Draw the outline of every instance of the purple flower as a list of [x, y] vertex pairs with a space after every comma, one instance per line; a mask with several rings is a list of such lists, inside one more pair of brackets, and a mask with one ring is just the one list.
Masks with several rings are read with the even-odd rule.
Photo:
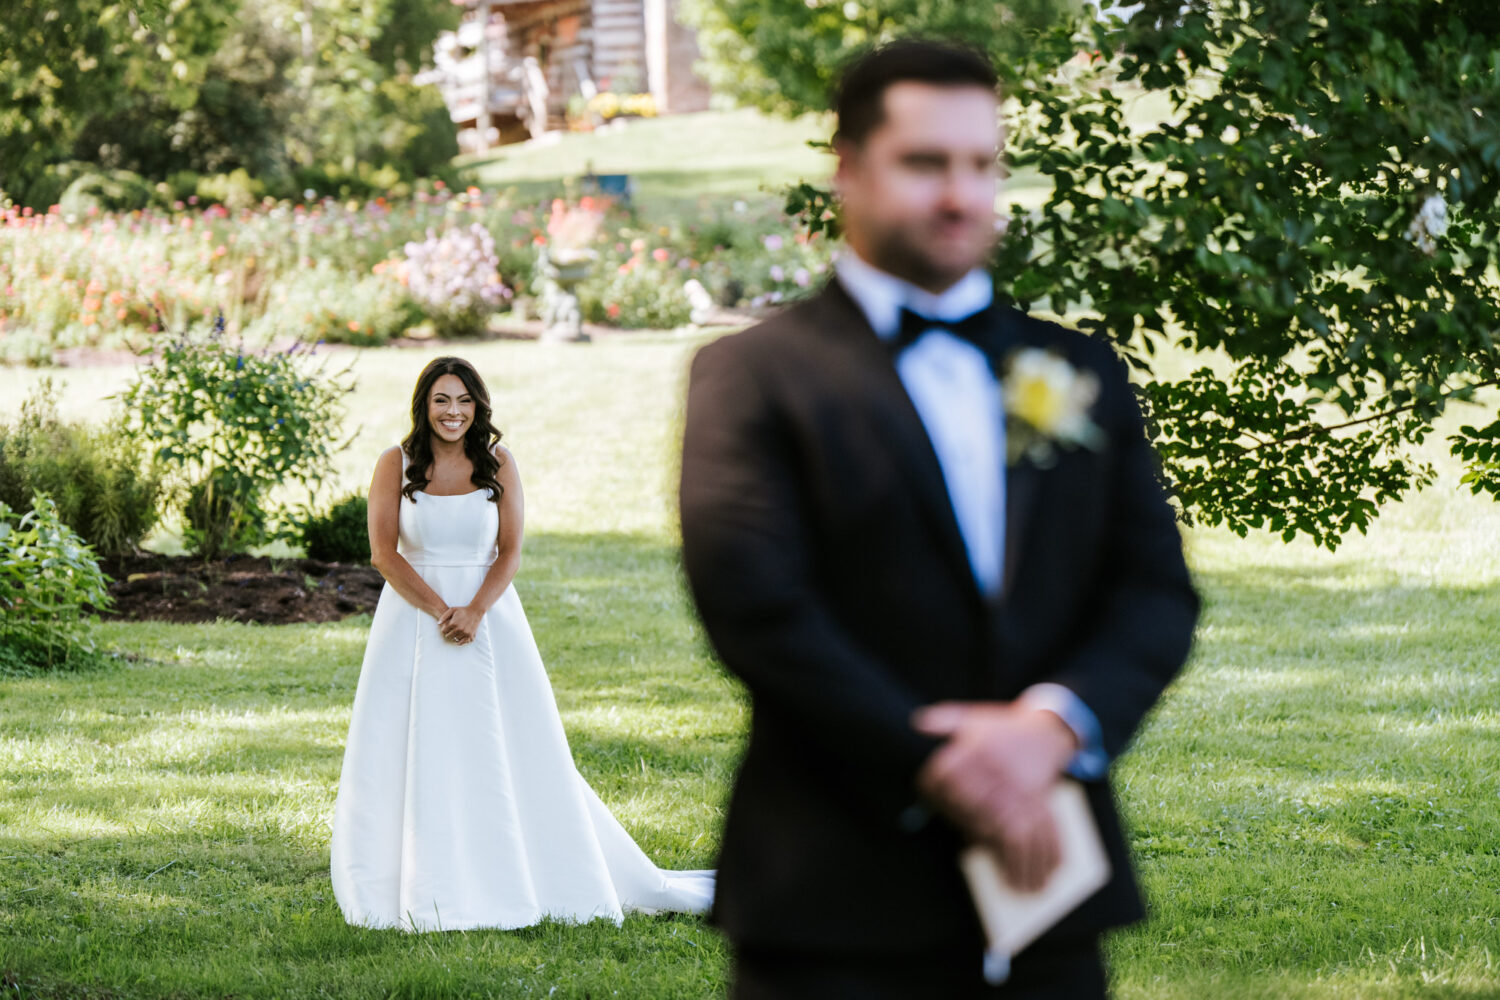
[[763, 242], [766, 249], [773, 252], [781, 249], [784, 243], [783, 238], [779, 235], [775, 234], [771, 234], [764, 237]]

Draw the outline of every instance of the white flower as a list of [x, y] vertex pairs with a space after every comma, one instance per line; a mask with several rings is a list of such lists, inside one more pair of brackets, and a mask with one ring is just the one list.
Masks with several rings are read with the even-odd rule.
[[1425, 200], [1410, 224], [1407, 235], [1423, 252], [1429, 255], [1436, 254], [1436, 239], [1445, 235], [1449, 225], [1448, 209], [1445, 200], [1439, 195], [1433, 194]]
[[1103, 431], [1090, 419], [1089, 412], [1099, 393], [1098, 379], [1092, 372], [1080, 372], [1060, 356], [1038, 348], [1023, 348], [1010, 357], [1001, 387], [1007, 416], [1007, 444], [1011, 462], [1026, 457], [1041, 466], [1051, 465], [1055, 458], [1054, 446], [1101, 448], [1104, 442]]

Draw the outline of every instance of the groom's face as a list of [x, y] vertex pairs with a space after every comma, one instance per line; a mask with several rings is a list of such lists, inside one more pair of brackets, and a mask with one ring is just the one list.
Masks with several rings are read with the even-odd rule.
[[834, 184], [842, 202], [845, 238], [850, 247], [872, 265], [931, 291], [943, 291], [985, 260], [996, 241], [995, 214], [999, 136], [996, 95], [981, 86], [942, 86], [903, 80], [888, 87], [883, 94], [883, 120], [860, 143], [838, 142], [839, 164]]

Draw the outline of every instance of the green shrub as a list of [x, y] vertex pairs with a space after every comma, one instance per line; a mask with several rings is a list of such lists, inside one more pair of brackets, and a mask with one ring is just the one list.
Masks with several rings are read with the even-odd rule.
[[354, 387], [347, 369], [330, 375], [326, 363], [310, 364], [312, 351], [297, 345], [285, 351], [250, 352], [224, 336], [221, 316], [208, 336], [184, 334], [162, 346], [151, 363], [143, 366], [120, 396], [125, 408], [124, 433], [143, 443], [186, 500], [195, 551], [209, 559], [253, 545], [260, 532], [245, 530], [259, 515], [278, 537], [283, 528], [264, 512], [272, 490], [281, 485], [313, 485], [328, 477], [332, 456], [349, 443], [340, 436], [344, 395]]
[[206, 478], [190, 486], [183, 508], [184, 521], [184, 542], [189, 549], [211, 558], [221, 554], [243, 552], [267, 540], [267, 516], [256, 496], [245, 489], [243, 483], [230, 473], [217, 469]]
[[234, 211], [249, 209], [259, 203], [266, 191], [264, 183], [254, 178], [242, 167], [227, 174], [215, 174], [199, 178], [197, 182], [197, 193], [200, 198], [219, 203]]
[[63, 422], [57, 415], [54, 385], [50, 379], [43, 379], [24, 403], [17, 423], [0, 429], [0, 500], [22, 514], [30, 510], [33, 494], [47, 494], [55, 504], [60, 519], [103, 556], [117, 556], [132, 552], [157, 521], [162, 490], [159, 476], [145, 469], [140, 445], [108, 429]]
[[370, 561], [371, 553], [369, 544], [367, 502], [364, 496], [352, 494], [334, 503], [327, 513], [308, 516], [300, 530], [300, 540], [309, 558], [325, 562], [363, 563]]
[[275, 310], [251, 322], [245, 332], [246, 338], [255, 342], [270, 341], [280, 335], [292, 335], [308, 344], [320, 341], [375, 347], [401, 336], [424, 319], [423, 314], [398, 281], [382, 274], [374, 274], [355, 280], [334, 266], [321, 262], [314, 266], [288, 275], [270, 293]]
[[87, 173], [70, 183], [58, 201], [62, 214], [81, 218], [93, 214], [108, 212], [128, 212], [145, 208], [155, 200], [152, 186], [142, 177], [128, 170], [101, 170], [91, 173]]
[[669, 329], [685, 325], [690, 321], [692, 308], [683, 287], [687, 273], [663, 260], [638, 254], [623, 263], [612, 267], [602, 260], [596, 265], [594, 273], [579, 286], [578, 294], [584, 317], [591, 322], [611, 324], [626, 328], [650, 328]]
[[109, 606], [108, 581], [86, 543], [62, 521], [55, 503], [41, 493], [30, 498], [31, 510], [22, 515], [0, 501], [0, 668], [7, 671], [50, 670], [80, 665], [92, 659], [96, 651], [85, 611]]

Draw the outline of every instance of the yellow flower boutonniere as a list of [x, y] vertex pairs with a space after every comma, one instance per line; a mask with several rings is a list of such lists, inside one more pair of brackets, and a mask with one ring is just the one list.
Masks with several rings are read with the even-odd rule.
[[1007, 419], [1007, 450], [1009, 462], [1013, 464], [1025, 458], [1043, 469], [1055, 463], [1058, 447], [1103, 449], [1105, 434], [1090, 418], [1089, 411], [1099, 395], [1099, 380], [1093, 373], [1078, 370], [1057, 354], [1037, 348], [1024, 348], [1012, 353], [1006, 364], [1002, 390]]

